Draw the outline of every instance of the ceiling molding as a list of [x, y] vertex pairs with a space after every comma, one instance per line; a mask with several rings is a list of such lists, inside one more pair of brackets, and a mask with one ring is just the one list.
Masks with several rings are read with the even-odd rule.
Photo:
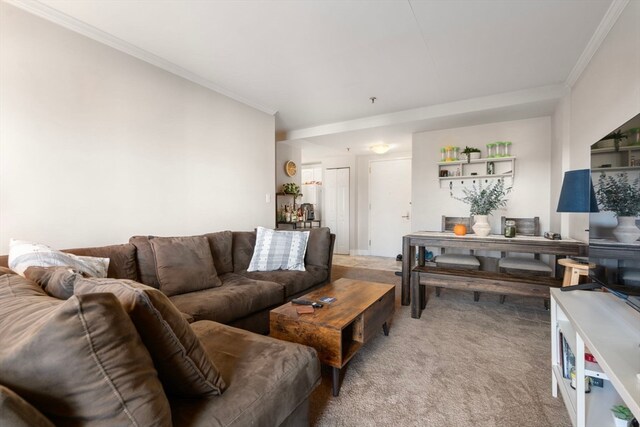
[[424, 107], [347, 121], [339, 122], [308, 128], [293, 130], [287, 133], [286, 140], [296, 140], [321, 136], [400, 124], [423, 120], [441, 118], [487, 110], [533, 103], [548, 100], [559, 100], [569, 92], [567, 85], [561, 84], [499, 94]]
[[259, 104], [234, 93], [206, 79], [156, 55], [109, 34], [70, 16], [56, 10], [36, 0], [3, 0], [8, 3], [21, 9], [99, 42], [185, 79], [270, 115], [275, 115], [277, 109]]
[[595, 53], [599, 48], [606, 37], [629, 2], [629, 0], [613, 0], [610, 6], [578, 60], [566, 79], [566, 83], [569, 88], [573, 87], [584, 71]]

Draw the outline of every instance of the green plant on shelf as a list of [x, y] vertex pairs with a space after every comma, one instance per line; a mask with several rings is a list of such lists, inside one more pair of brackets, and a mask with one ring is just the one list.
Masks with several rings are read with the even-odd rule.
[[297, 197], [301, 196], [300, 189], [300, 188], [297, 184], [293, 183], [286, 183], [285, 185], [284, 183], [282, 189], [283, 193], [293, 195]]
[[629, 408], [627, 406], [623, 405], [616, 405], [611, 408], [614, 417], [619, 419], [628, 421], [632, 419], [633, 419], [633, 415]]

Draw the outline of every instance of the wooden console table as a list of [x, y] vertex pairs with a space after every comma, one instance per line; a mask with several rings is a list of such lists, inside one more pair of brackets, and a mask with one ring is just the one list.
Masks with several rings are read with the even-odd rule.
[[442, 232], [420, 231], [403, 236], [402, 286], [401, 293], [402, 305], [409, 305], [411, 301], [410, 286], [410, 278], [412, 269], [415, 264], [416, 246], [418, 250], [418, 265], [424, 266], [424, 257], [425, 247], [442, 248], [460, 248], [484, 251], [534, 253], [547, 254], [551, 256], [553, 265], [556, 265], [556, 257], [579, 256], [587, 256], [588, 244], [572, 239], [550, 240], [540, 236], [517, 236], [513, 238], [506, 238], [501, 235], [492, 235], [481, 237], [474, 234], [468, 234], [464, 236], [457, 236], [450, 232]]

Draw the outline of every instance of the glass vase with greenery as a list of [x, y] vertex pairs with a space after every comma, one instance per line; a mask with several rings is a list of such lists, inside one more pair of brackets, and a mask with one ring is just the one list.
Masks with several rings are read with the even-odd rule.
[[493, 211], [506, 206], [508, 193], [511, 191], [511, 187], [505, 187], [504, 179], [499, 179], [483, 188], [482, 180], [476, 188], [475, 184], [470, 188], [462, 188], [464, 196], [460, 198], [450, 195], [455, 199], [464, 202], [470, 206], [470, 214], [474, 216], [479, 215], [490, 215]]
[[603, 173], [599, 177], [596, 189], [596, 196], [600, 210], [613, 212], [618, 217], [635, 217], [640, 215], [640, 176], [630, 183], [627, 173], [621, 173], [616, 176]]

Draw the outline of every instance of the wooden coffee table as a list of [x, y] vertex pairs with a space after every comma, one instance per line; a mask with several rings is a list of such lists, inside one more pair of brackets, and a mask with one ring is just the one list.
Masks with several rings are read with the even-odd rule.
[[390, 321], [394, 311], [395, 285], [384, 284], [343, 278], [307, 294], [300, 298], [317, 301], [322, 297], [335, 297], [336, 301], [317, 309], [311, 314], [298, 314], [294, 305], [288, 303], [270, 311], [270, 336], [275, 338], [310, 346], [316, 349], [321, 362], [332, 367], [332, 390], [334, 396], [338, 396], [340, 385], [340, 371], [359, 349], [363, 345], [378, 334], [380, 326], [388, 336]]

